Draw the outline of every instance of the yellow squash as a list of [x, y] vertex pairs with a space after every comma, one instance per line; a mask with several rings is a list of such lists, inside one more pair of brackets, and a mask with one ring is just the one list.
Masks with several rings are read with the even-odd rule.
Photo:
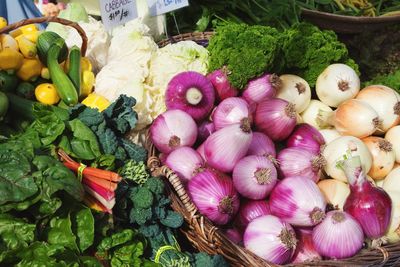
[[35, 89], [35, 96], [37, 100], [41, 103], [51, 105], [57, 104], [60, 100], [60, 98], [54, 85], [49, 83], [45, 83], [38, 85]]
[[82, 73], [81, 86], [81, 96], [88, 96], [91, 92], [92, 94], [94, 84], [95, 82], [95, 76], [93, 72], [91, 71], [84, 70]]
[[100, 112], [106, 109], [111, 103], [104, 97], [95, 93], [90, 93], [81, 103], [84, 105], [93, 108], [97, 108], [99, 111]]
[[7, 21], [4, 17], [0, 17], [0, 29], [5, 27], [6, 25], [7, 27]]
[[21, 80], [26, 81], [32, 81], [36, 79], [36, 78], [40, 76], [42, 68], [42, 65], [39, 59], [36, 58], [32, 59], [28, 59], [24, 58], [23, 61], [21, 68], [17, 71], [17, 75]]
[[35, 58], [37, 54], [37, 48], [35, 43], [34, 43], [28, 39], [23, 35], [21, 35], [16, 38], [19, 48], [21, 52], [25, 58]]
[[0, 52], [0, 69], [3, 70], [12, 71], [16, 71], [22, 66], [24, 57], [21, 53], [13, 49], [9, 48], [3, 48]]
[[15, 38], [21, 35], [26, 34], [30, 34], [36, 32], [38, 32], [38, 27], [34, 24], [30, 24], [19, 27], [15, 30], [14, 30], [9, 34]]
[[0, 36], [0, 40], [2, 44], [3, 49], [5, 48], [9, 48], [18, 51], [19, 49], [17, 42], [11, 35], [7, 34], [1, 34]]

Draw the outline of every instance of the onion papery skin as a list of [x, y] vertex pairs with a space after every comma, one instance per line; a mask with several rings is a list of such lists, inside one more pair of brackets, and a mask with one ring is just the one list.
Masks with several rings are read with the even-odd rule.
[[364, 239], [364, 235], [360, 224], [348, 213], [341, 211], [329, 211], [327, 214], [325, 219], [318, 225], [313, 228], [313, 242], [316, 249], [322, 256], [334, 259], [341, 259], [353, 256], [359, 252], [363, 245]]
[[277, 171], [273, 163], [268, 159], [262, 156], [251, 155], [243, 158], [237, 163], [233, 170], [232, 176], [235, 187], [238, 192], [243, 196], [250, 199], [257, 200], [266, 198], [270, 193], [275, 185], [277, 181]]
[[204, 160], [197, 151], [190, 147], [180, 147], [169, 154], [166, 159], [165, 164], [175, 172], [181, 179], [181, 181], [185, 183], [191, 179], [200, 169], [204, 167]]
[[296, 118], [296, 113], [293, 104], [283, 99], [274, 98], [272, 99], [265, 100], [259, 103], [256, 109], [255, 116], [255, 120], [256, 128], [268, 136], [274, 141], [281, 141], [285, 139], [290, 135], [297, 123]]
[[249, 223], [253, 220], [259, 217], [266, 215], [271, 215], [271, 213], [269, 205], [267, 201], [265, 200], [250, 200], [244, 199], [242, 198], [239, 210], [236, 221], [240, 229], [242, 229], [246, 228]]
[[242, 245], [243, 241], [243, 235], [236, 227], [232, 227], [232, 228], [223, 229], [224, 234], [234, 243], [238, 245]]
[[371, 85], [361, 90], [355, 98], [366, 103], [370, 105], [377, 113], [382, 122], [381, 126], [377, 133], [378, 134], [382, 134], [389, 130], [392, 127], [400, 123], [400, 96], [397, 92], [390, 88], [386, 86], [382, 85]]
[[343, 210], [343, 207], [346, 200], [350, 193], [350, 190], [349, 185], [341, 181], [334, 179], [325, 179], [318, 182], [318, 186], [323, 194], [327, 202], [328, 203], [332, 205], [335, 209], [338, 209]]
[[199, 211], [213, 222], [219, 225], [223, 225], [227, 223], [235, 216], [238, 211], [240, 204], [239, 196], [233, 185], [231, 178], [224, 174], [212, 169], [208, 168], [201, 172], [200, 172], [189, 181], [188, 186], [188, 191], [193, 202], [197, 207]]
[[219, 130], [225, 127], [229, 126], [233, 124], [240, 123], [242, 119], [247, 118], [251, 120], [252, 116], [249, 110], [249, 106], [246, 101], [239, 97], [231, 97], [222, 101], [216, 108], [212, 113], [212, 117], [213, 123], [215, 127], [215, 130]]
[[[215, 91], [209, 79], [200, 73], [192, 71], [185, 72], [181, 72], [173, 77], [168, 84], [165, 97], [166, 106], [168, 110], [179, 109], [185, 111], [197, 121], [204, 119], [210, 112], [213, 107], [215, 99]], [[190, 94], [192, 92], [195, 94]]]
[[245, 248], [249, 250], [265, 260], [266, 260], [275, 264], [283, 264], [289, 261], [293, 255], [295, 250], [297, 241], [295, 233], [291, 225], [285, 222], [279, 218], [271, 215], [265, 215], [255, 219], [251, 222], [250, 222], [245, 231], [243, 240]]
[[361, 157], [362, 166], [365, 173], [368, 173], [372, 165], [372, 156], [367, 146], [359, 139], [355, 137], [351, 136], [342, 136], [338, 138], [327, 144], [323, 151], [323, 155], [327, 162], [325, 169], [324, 169], [327, 175], [335, 179], [345, 182], [347, 182], [347, 178], [345, 174], [341, 168], [337, 168], [337, 163], [343, 159], [343, 155], [346, 155], [350, 149], [352, 155]]
[[204, 150], [207, 164], [214, 168], [226, 173], [230, 173], [233, 169], [238, 161], [246, 155], [252, 139], [252, 134], [249, 121], [245, 119], [241, 124], [234, 124], [221, 129], [215, 132], [206, 139]]
[[308, 228], [297, 228], [295, 229], [297, 240], [298, 238], [298, 243], [293, 257], [292, 259], [292, 263], [301, 263], [311, 261], [315, 261], [323, 259], [317, 251], [314, 245], [312, 238], [312, 229]]
[[275, 163], [276, 155], [276, 150], [274, 142], [268, 136], [263, 133], [259, 132], [253, 132], [253, 134], [250, 146], [248, 150], [247, 155], [253, 155], [262, 156], [266, 157]]
[[201, 145], [200, 144], [196, 150], [200, 156], [201, 156], [204, 161], [206, 160], [204, 146], [205, 148], [205, 143], [204, 141]]
[[400, 241], [400, 230], [399, 232], [400, 226], [400, 194], [396, 191], [387, 191], [392, 201], [392, 211], [390, 224], [389, 224], [387, 232], [386, 231], [385, 236], [388, 240], [388, 242], [392, 244]]
[[396, 160], [397, 163], [400, 163], [400, 137], [399, 139], [400, 133], [400, 125], [397, 125], [388, 130], [385, 135], [385, 139], [392, 143], [394, 152], [395, 152]]
[[205, 121], [201, 123], [200, 124], [198, 127], [198, 136], [197, 138], [198, 142], [204, 142], [214, 131], [215, 133], [215, 127], [213, 123], [214, 122]]
[[281, 81], [281, 88], [277, 92], [276, 97], [279, 98], [284, 99], [291, 103], [295, 104], [296, 111], [299, 113], [303, 112], [309, 104], [311, 99], [311, 90], [309, 84], [305, 80], [298, 76], [290, 74], [285, 74], [280, 76]]
[[356, 72], [349, 66], [344, 64], [337, 63], [330, 65], [318, 76], [315, 89], [318, 97], [322, 102], [332, 107], [337, 107], [343, 102], [356, 96], [360, 89], [360, 80]]
[[317, 224], [322, 221], [325, 215], [326, 202], [317, 185], [309, 178], [297, 176], [299, 177], [289, 177], [282, 180], [276, 185], [271, 194], [269, 199], [271, 212], [274, 215], [280, 218], [294, 226], [312, 226]]
[[373, 239], [381, 238], [385, 233], [388, 228], [390, 221], [392, 204], [389, 195], [381, 188], [375, 186], [367, 180], [366, 176], [363, 172], [361, 166], [360, 157], [351, 157], [344, 162], [344, 168], [350, 187], [350, 193], [344, 205], [344, 210], [355, 218], [360, 224], [366, 237]]
[[226, 68], [222, 68], [214, 71], [206, 76], [208, 77], [208, 78], [211, 82], [216, 92], [216, 97], [218, 101], [221, 101], [229, 97], [233, 97], [238, 95], [238, 90], [231, 85], [228, 79], [227, 74], [227, 70]]
[[319, 131], [314, 127], [306, 123], [297, 125], [292, 133], [289, 137], [286, 142], [287, 147], [299, 147], [317, 154], [321, 153], [321, 146], [325, 145], [325, 140]]
[[379, 180], [384, 179], [393, 168], [395, 161], [395, 153], [393, 150], [393, 145], [388, 141], [381, 137], [373, 136], [367, 137], [362, 139], [362, 140], [369, 150], [372, 156], [372, 164], [371, 168], [367, 174], [375, 180]]
[[301, 113], [302, 122], [307, 123], [319, 130], [331, 127], [331, 125], [320, 118], [321, 114], [328, 112], [328, 113], [333, 111], [332, 108], [318, 100], [312, 99], [310, 103], [306, 109]]
[[321, 154], [316, 154], [310, 151], [303, 148], [297, 147], [291, 147], [283, 149], [279, 153], [277, 159], [279, 163], [279, 167], [283, 177], [301, 176], [305, 177], [317, 183], [321, 177], [321, 172], [326, 165], [326, 161]]
[[336, 130], [332, 128], [333, 129], [322, 129], [319, 131], [322, 136], [323, 136], [325, 143], [326, 144], [330, 143], [332, 141], [341, 136], [339, 132]]
[[351, 99], [342, 103], [334, 112], [332, 119], [332, 124], [341, 135], [347, 135], [362, 138], [372, 135], [375, 131], [381, 127], [381, 121], [377, 112], [373, 108], [373, 107], [366, 103], [356, 99]]
[[197, 126], [195, 122], [191, 116], [185, 112], [181, 110], [168, 110], [162, 114], [157, 117], [150, 128], [150, 136], [151, 140], [158, 150], [161, 152], [168, 154], [178, 147], [187, 146], [191, 146], [195, 143], [197, 136]]
[[259, 77], [249, 81], [244, 90], [242, 96], [249, 104], [259, 103], [264, 100], [273, 98], [276, 94], [276, 92], [281, 86], [281, 81], [279, 77], [275, 74], [264, 74]]

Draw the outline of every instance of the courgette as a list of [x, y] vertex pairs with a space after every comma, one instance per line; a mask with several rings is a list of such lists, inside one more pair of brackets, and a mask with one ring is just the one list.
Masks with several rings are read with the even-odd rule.
[[72, 106], [78, 103], [78, 93], [69, 77], [65, 74], [63, 70], [58, 63], [58, 58], [61, 51], [64, 43], [65, 43], [63, 39], [58, 39], [53, 43], [49, 49], [47, 56], [47, 61], [51, 79], [56, 88], [58, 94], [63, 102], [69, 106]]
[[66, 60], [68, 56], [68, 49], [63, 38], [56, 33], [54, 32], [49, 31], [45, 31], [39, 35], [36, 45], [37, 47], [37, 53], [41, 62], [45, 65], [47, 66], [47, 55], [51, 45], [56, 41], [58, 40], [62, 40], [63, 42], [61, 46], [61, 50], [58, 56], [58, 63], [60, 63]]
[[6, 114], [8, 110], [9, 106], [9, 101], [8, 97], [4, 93], [0, 91], [0, 122]]
[[10, 92], [14, 91], [18, 84], [18, 79], [16, 75], [14, 74], [10, 74], [5, 71], [0, 71], [0, 91]]
[[71, 80], [74, 85], [77, 92], [78, 96], [80, 95], [81, 77], [81, 52], [79, 47], [75, 46], [73, 46], [70, 50], [69, 59], [69, 63], [68, 76]]
[[25, 118], [31, 121], [33, 121], [35, 118], [33, 114], [33, 107], [36, 102], [23, 98], [11, 93], [6, 93], [7, 96], [9, 101], [9, 107], [12, 111]]

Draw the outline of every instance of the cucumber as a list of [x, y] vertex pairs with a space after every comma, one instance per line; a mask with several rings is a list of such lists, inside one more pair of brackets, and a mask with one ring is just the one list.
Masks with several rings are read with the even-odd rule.
[[51, 45], [56, 41], [58, 40], [62, 40], [63, 42], [61, 48], [61, 50], [58, 56], [58, 63], [60, 63], [66, 60], [68, 56], [68, 49], [63, 38], [56, 33], [54, 32], [49, 31], [45, 31], [39, 35], [36, 45], [37, 47], [37, 53], [41, 62], [46, 66], [47, 66], [47, 55]]
[[59, 39], [54, 42], [49, 49], [47, 56], [47, 61], [51, 79], [56, 88], [58, 94], [63, 102], [69, 106], [72, 106], [78, 103], [78, 94], [72, 82], [67, 75], [63, 70], [58, 63], [58, 58], [63, 46], [65, 43], [63, 39]]
[[9, 101], [9, 108], [16, 113], [22, 117], [23, 117], [31, 121], [33, 121], [35, 118], [33, 114], [33, 107], [36, 102], [20, 97], [14, 94], [8, 93], [7, 92], [7, 96]]
[[5, 93], [4, 93], [0, 91], [0, 122], [6, 114], [8, 110], [9, 106], [9, 100]]
[[81, 73], [81, 52], [79, 47], [75, 46], [73, 46], [70, 50], [69, 59], [69, 63], [68, 76], [71, 80], [74, 85], [77, 92], [78, 96], [80, 95]]
[[18, 79], [16, 75], [14, 74], [10, 74], [5, 71], [0, 71], [0, 91], [9, 92], [13, 92], [17, 86], [18, 84]]

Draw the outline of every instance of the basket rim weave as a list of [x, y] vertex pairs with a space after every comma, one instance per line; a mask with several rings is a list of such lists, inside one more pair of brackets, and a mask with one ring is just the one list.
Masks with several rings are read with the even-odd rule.
[[[359, 253], [350, 258], [338, 260], [322, 260], [296, 264], [278, 265], [270, 263], [264, 260], [241, 246], [235, 244], [221, 232], [222, 231], [204, 216], [200, 214], [188, 195], [179, 177], [169, 168], [162, 164], [158, 156], [159, 154], [155, 147], [151, 142], [149, 132], [147, 132], [146, 139], [146, 145], [149, 155], [147, 164], [152, 174], [159, 177], [165, 177], [168, 182], [168, 193], [171, 200], [171, 207], [184, 217], [185, 223], [181, 230], [196, 249], [211, 254], [221, 254], [229, 261], [232, 266], [252, 266], [256, 267], [267, 266], [391, 266], [400, 265], [400, 242], [398, 243], [385, 245], [375, 248], [362, 249]], [[161, 47], [171, 43], [189, 40], [197, 42], [202, 42], [209, 39], [215, 33], [211, 32], [195, 32], [177, 35], [161, 41], [157, 44]]]
[[7, 33], [16, 29], [22, 26], [30, 24], [36, 24], [53, 22], [58, 23], [75, 28], [81, 37], [82, 38], [81, 55], [85, 56], [87, 49], [88, 38], [87, 37], [85, 31], [80, 27], [78, 23], [73, 22], [69, 20], [53, 16], [50, 16], [46, 17], [40, 17], [25, 19], [15, 23], [6, 26], [0, 29], [0, 34]]

